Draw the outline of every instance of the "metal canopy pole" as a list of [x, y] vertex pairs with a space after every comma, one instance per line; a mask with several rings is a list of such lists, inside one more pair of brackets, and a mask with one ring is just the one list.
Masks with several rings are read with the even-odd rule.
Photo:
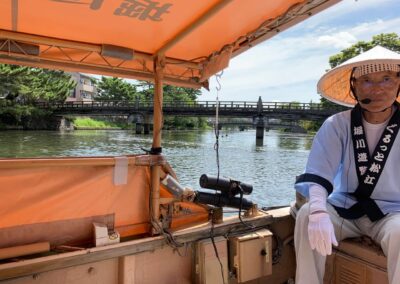
[[[58, 47], [61, 48], [77, 49], [77, 50], [96, 53], [101, 54], [102, 50], [102, 44], [94, 44], [62, 39], [58, 39], [44, 36], [30, 34], [10, 31], [0, 29], [0, 38], [3, 40], [10, 40], [27, 43]], [[198, 70], [202, 69], [200, 63], [192, 62], [179, 59], [175, 58], [165, 58], [166, 63], [177, 64], [190, 68]], [[137, 59], [149, 60], [153, 60], [153, 55], [149, 53], [142, 52], [134, 50], [134, 58]]]
[[[154, 60], [154, 69], [155, 79], [153, 103], [153, 133], [152, 154], [161, 154], [161, 141], [162, 125], [163, 113], [162, 109], [163, 101], [163, 81], [164, 57], [160, 56], [156, 56]], [[160, 204], [160, 174], [161, 166], [157, 165], [151, 166], [151, 206], [151, 217], [153, 228], [153, 233], [160, 233], [159, 230], [162, 226], [159, 220], [160, 218], [160, 212], [159, 208]], [[154, 227], [155, 224], [157, 228]]]

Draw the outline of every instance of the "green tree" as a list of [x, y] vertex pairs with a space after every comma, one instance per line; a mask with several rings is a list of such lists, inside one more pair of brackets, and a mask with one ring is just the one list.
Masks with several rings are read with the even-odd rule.
[[104, 77], [104, 75], [97, 84], [98, 94], [95, 99], [98, 100], [103, 100], [126, 101], [135, 101], [137, 93], [136, 86], [122, 79], [113, 77]]
[[[186, 103], [191, 103], [195, 104], [197, 98], [201, 93], [201, 91], [197, 89], [186, 88], [168, 85], [163, 85], [163, 99], [164, 103], [173, 102], [177, 103], [182, 102]], [[168, 117], [164, 117], [164, 122], [163, 124], [165, 129], [179, 129], [204, 128], [207, 126], [205, 118], [198, 118], [174, 116], [170, 116]], [[140, 100], [148, 101], [152, 101], [154, 96], [154, 84], [149, 82], [144, 81], [140, 81], [136, 84]]]
[[302, 103], [301, 103], [297, 101], [292, 101], [288, 103], [282, 103], [279, 105], [283, 108], [294, 108], [292, 109], [300, 108], [302, 107]]
[[[181, 102], [186, 104], [191, 103], [195, 104], [196, 98], [201, 94], [200, 90], [188, 88], [179, 87], [168, 85], [163, 86], [163, 92], [164, 102], [171, 102], [177, 103]], [[164, 125], [167, 129], [171, 128], [176, 129], [190, 129], [204, 127], [206, 119], [204, 118], [184, 117], [178, 116], [173, 117], [165, 117], [164, 121]]]
[[[200, 89], [194, 89], [174, 86], [168, 85], [163, 85], [163, 101], [177, 101], [194, 102], [201, 93]], [[136, 85], [139, 94], [142, 100], [152, 100], [154, 95], [154, 84], [150, 82], [143, 81], [139, 81]]]
[[141, 101], [151, 101], [153, 100], [154, 92], [154, 84], [150, 82], [144, 81], [139, 81], [136, 83], [136, 87], [138, 91], [139, 97]]
[[49, 70], [45, 69], [25, 67], [5, 64], [0, 64], [0, 94], [12, 101], [17, 98], [26, 102], [47, 101], [64, 101], [68, 96], [76, 84], [71, 78], [71, 76], [62, 71]]
[[14, 65], [0, 64], [0, 95], [6, 97], [10, 100], [18, 96], [19, 90], [19, 86], [20, 82], [23, 77], [23, 75], [27, 73], [27, 67], [16, 66]]
[[332, 102], [323, 97], [320, 98], [320, 103], [322, 108], [325, 109], [333, 108], [338, 106], [338, 104]]
[[372, 48], [378, 45], [382, 46], [391, 50], [398, 52], [400, 52], [400, 40], [399, 36], [395, 33], [389, 33], [385, 34], [384, 33], [377, 35], [373, 36], [372, 40], [367, 42], [363, 41], [360, 41], [348, 48], [343, 50], [339, 53], [330, 57], [329, 60], [330, 66], [333, 68], [339, 65], [347, 60], [352, 58], [358, 55], [363, 52], [367, 51]]
[[[14, 65], [0, 64], [0, 97], [5, 97], [5, 100], [0, 100], [0, 128], [6, 128], [9, 126], [21, 126], [25, 129], [43, 129], [50, 126], [52, 119], [52, 112], [36, 108], [32, 103], [39, 101], [64, 101], [76, 84], [72, 79], [70, 75], [63, 72], [44, 69], [18, 66]], [[27, 104], [20, 105], [21, 100]]]
[[[28, 73], [29, 77], [24, 79], [20, 89], [22, 95], [28, 98], [28, 100], [36, 101], [40, 100], [49, 101], [59, 101], [63, 102], [70, 95], [71, 91], [75, 88], [76, 84], [71, 78], [71, 76], [62, 71], [51, 70], [35, 68], [30, 68]], [[29, 81], [25, 80], [29, 78]]]
[[167, 85], [163, 87], [164, 97], [165, 100], [180, 101], [185, 101], [194, 102], [201, 93], [201, 91], [197, 89], [186, 88], [182, 87], [178, 87]]

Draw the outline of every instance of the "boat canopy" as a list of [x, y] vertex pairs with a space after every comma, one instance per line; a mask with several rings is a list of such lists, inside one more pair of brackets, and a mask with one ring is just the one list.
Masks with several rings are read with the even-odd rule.
[[160, 59], [163, 66], [163, 82], [172, 85], [199, 88], [208, 86], [208, 78], [228, 66], [230, 59], [295, 24], [336, 3], [341, 0], [203, 0], [199, 1], [177, 0], [65, 0], [1, 0], [0, 5], [0, 62], [5, 63], [81, 72], [150, 81], [154, 81], [155, 59]]
[[[181, 205], [182, 212], [193, 212], [192, 216], [171, 216], [175, 219], [169, 224], [165, 213], [160, 213], [160, 208], [164, 211], [171, 198], [163, 195], [161, 182], [163, 164], [150, 162], [144, 166], [140, 159], [158, 159], [162, 151], [161, 145], [163, 84], [195, 88], [208, 87], [208, 78], [226, 68], [231, 58], [341, 0], [106, 0], [0, 0], [0, 63], [14, 64], [143, 80], [154, 81], [153, 114], [153, 140], [150, 157], [129, 157], [125, 159], [105, 158], [89, 158], [31, 159], [27, 160], [9, 159], [0, 159], [0, 181], [3, 197], [2, 213], [7, 213], [0, 228], [9, 238], [0, 242], [0, 248], [42, 240], [42, 235], [25, 233], [30, 232], [48, 233], [50, 229], [44, 230], [36, 224], [54, 224], [54, 235], [51, 244], [65, 242], [61, 228], [73, 228], [67, 232], [90, 232], [92, 218], [100, 218], [105, 222], [113, 223], [123, 237], [146, 233], [150, 230], [152, 234], [165, 233], [163, 229], [183, 226], [189, 222], [206, 221], [209, 216], [205, 209], [196, 205]], [[124, 172], [130, 167], [129, 178], [124, 186], [112, 182], [120, 162], [126, 163], [130, 158], [129, 166], [122, 167]], [[67, 241], [82, 239], [86, 236], [76, 235]]]

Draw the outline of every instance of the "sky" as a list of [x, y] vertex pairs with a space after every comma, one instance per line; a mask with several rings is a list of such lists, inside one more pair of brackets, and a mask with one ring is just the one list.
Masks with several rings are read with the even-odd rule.
[[[395, 32], [400, 35], [400, 0], [342, 0], [342, 1], [318, 14], [245, 52], [230, 61], [229, 67], [225, 70], [220, 80], [221, 86], [218, 96], [220, 101], [257, 101], [259, 97], [265, 102], [288, 102], [292, 101], [305, 102], [319, 102], [320, 97], [316, 91], [316, 86], [319, 79], [329, 68], [329, 57], [361, 40], [370, 41], [375, 34]], [[215, 77], [211, 77], [210, 82], [210, 91], [202, 89], [202, 94], [198, 100], [215, 100], [217, 95]]]

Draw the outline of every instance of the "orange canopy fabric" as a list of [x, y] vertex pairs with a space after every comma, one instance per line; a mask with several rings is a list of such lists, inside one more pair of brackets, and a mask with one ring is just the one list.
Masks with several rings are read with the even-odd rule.
[[153, 80], [153, 62], [155, 57], [164, 59], [164, 81], [169, 84], [193, 87], [206, 86], [208, 77], [228, 66], [230, 58], [287, 28], [332, 5], [340, 0], [204, 0], [198, 1], [176, 0], [3, 0], [0, 3], [0, 62], [91, 73], [146, 80]]

